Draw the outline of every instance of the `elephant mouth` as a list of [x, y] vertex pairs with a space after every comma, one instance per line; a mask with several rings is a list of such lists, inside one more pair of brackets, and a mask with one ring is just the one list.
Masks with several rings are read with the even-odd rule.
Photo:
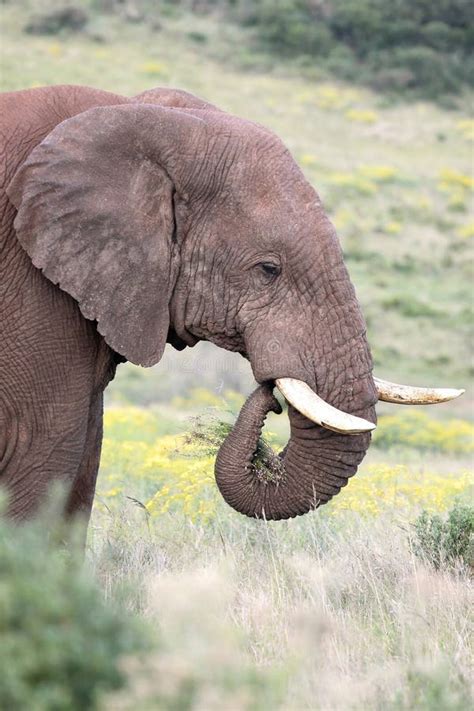
[[[328, 404], [311, 389], [307, 383], [293, 378], [278, 377], [261, 383], [243, 405], [233, 428], [221, 446], [216, 459], [215, 471], [217, 485], [226, 502], [237, 511], [251, 517], [276, 520], [291, 518], [308, 512], [331, 500], [355, 473], [369, 446], [371, 432], [376, 427], [373, 422], [342, 411]], [[462, 394], [461, 390], [415, 388], [389, 383], [370, 377], [370, 382], [364, 381], [364, 404], [360, 410], [361, 400], [352, 400], [352, 404], [360, 412], [375, 421], [375, 404], [377, 400], [411, 404], [430, 404], [447, 401]], [[263, 444], [260, 436], [267, 414], [271, 411], [279, 414], [282, 408], [272, 392], [276, 386], [288, 402], [288, 413], [290, 424], [290, 439], [280, 454]]]

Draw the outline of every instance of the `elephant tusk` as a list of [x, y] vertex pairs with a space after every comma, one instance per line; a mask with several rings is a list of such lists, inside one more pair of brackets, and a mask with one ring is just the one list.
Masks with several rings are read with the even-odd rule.
[[397, 384], [374, 377], [374, 381], [378, 394], [379, 400], [399, 404], [426, 405], [447, 402], [460, 396], [466, 391], [462, 389], [438, 388], [431, 388], [419, 387]]
[[286, 400], [308, 419], [325, 428], [343, 434], [357, 434], [374, 430], [376, 425], [364, 419], [346, 413], [328, 404], [321, 398], [303, 381], [292, 378], [278, 378], [274, 382]]

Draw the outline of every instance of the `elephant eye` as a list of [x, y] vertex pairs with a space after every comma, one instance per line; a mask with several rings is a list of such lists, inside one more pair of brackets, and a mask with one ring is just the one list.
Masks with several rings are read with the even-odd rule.
[[280, 266], [274, 264], [269, 262], [263, 262], [259, 264], [260, 268], [267, 277], [275, 277], [279, 275], [281, 271]]

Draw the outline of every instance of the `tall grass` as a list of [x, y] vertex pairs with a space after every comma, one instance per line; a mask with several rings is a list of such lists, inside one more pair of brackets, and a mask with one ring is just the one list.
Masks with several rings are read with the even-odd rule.
[[387, 516], [368, 521], [349, 515], [337, 522], [319, 514], [277, 525], [245, 521], [231, 512], [207, 527], [195, 526], [181, 516], [167, 515], [151, 523], [140, 520], [143, 512], [128, 507], [109, 520], [99, 537], [92, 537], [90, 559], [102, 584], [113, 599], [116, 586], [129, 585], [128, 605], [145, 617], [150, 628], [160, 631], [161, 651], [147, 661], [145, 668], [131, 658], [125, 664], [131, 685], [128, 692], [112, 699], [108, 708], [130, 709], [146, 699], [150, 709], [159, 701], [158, 708], [224, 709], [388, 709], [467, 709], [469, 702], [472, 653], [469, 625], [472, 590], [466, 571], [437, 571], [421, 563], [413, 554], [411, 529]]
[[[108, 412], [106, 450], [117, 447], [115, 460], [105, 459], [89, 540], [88, 561], [108, 599], [120, 599], [125, 608], [145, 619], [158, 640], [156, 651], [144, 661], [132, 656], [122, 661], [128, 689], [107, 698], [106, 709], [207, 709], [296, 711], [318, 709], [337, 711], [368, 709], [465, 711], [471, 698], [472, 639], [468, 621], [474, 593], [468, 564], [452, 556], [446, 566], [441, 549], [434, 558], [426, 544], [426, 526], [413, 524], [422, 508], [442, 512], [460, 497], [469, 505], [469, 477], [463, 473], [466, 455], [445, 447], [447, 440], [429, 420], [420, 420], [416, 426], [429, 430], [433, 439], [407, 440], [393, 453], [384, 441], [367, 466], [332, 503], [305, 517], [274, 523], [249, 520], [230, 510], [216, 495], [209, 447], [216, 448], [223, 433], [202, 437], [204, 424], [200, 422], [197, 441], [160, 435], [160, 421], [149, 412], [123, 409]], [[121, 490], [107, 498], [106, 494], [114, 470], [120, 476]], [[138, 455], [127, 462], [119, 452], [128, 442]], [[429, 447], [439, 448], [434, 459], [439, 474], [433, 479]], [[388, 422], [385, 433], [404, 427], [400, 417]], [[191, 412], [202, 396], [178, 404]], [[154, 487], [162, 497], [142, 497]], [[407, 465], [395, 464], [404, 455]]]

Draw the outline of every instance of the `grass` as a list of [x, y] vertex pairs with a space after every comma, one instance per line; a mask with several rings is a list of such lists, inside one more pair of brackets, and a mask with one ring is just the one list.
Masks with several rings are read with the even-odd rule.
[[[160, 631], [162, 650], [142, 664], [132, 659], [125, 664], [130, 683], [127, 691], [111, 697], [110, 708], [129, 709], [140, 700], [144, 708], [172, 708], [324, 710], [394, 709], [463, 710], [469, 706], [472, 648], [467, 618], [473, 592], [468, 570], [459, 564], [446, 568], [418, 559], [415, 520], [421, 510], [441, 515], [457, 502], [471, 502], [468, 443], [453, 450], [449, 442], [459, 442], [456, 427], [448, 437], [434, 420], [416, 424], [430, 432], [429, 439], [400, 437], [401, 444], [392, 444], [402, 425], [398, 420], [381, 423], [381, 435], [362, 470], [342, 494], [315, 514], [283, 522], [262, 524], [241, 517], [226, 506], [214, 490], [212, 453], [225, 435], [228, 427], [215, 428], [216, 408], [209, 410], [210, 431], [200, 419], [197, 438], [190, 437], [191, 424], [178, 421], [172, 407], [159, 406], [153, 411], [130, 408], [109, 409], [106, 415], [105, 453], [89, 541], [88, 561], [111, 601], [120, 593], [123, 605], [147, 620], [149, 629]], [[203, 408], [203, 390], [178, 406], [192, 417]], [[183, 699], [190, 685], [193, 690], [189, 707]], [[276, 446], [283, 435], [275, 432], [269, 436]], [[169, 434], [174, 419], [175, 434]]]
[[[368, 709], [465, 711], [472, 699], [470, 664], [474, 660], [468, 618], [473, 594], [469, 570], [458, 561], [439, 565], [443, 552], [420, 559], [417, 520], [421, 511], [439, 521], [454, 504], [469, 505], [472, 501], [472, 424], [462, 420], [436, 420], [416, 410], [381, 416], [376, 439], [360, 471], [338, 498], [314, 514], [284, 522], [263, 524], [241, 517], [226, 506], [216, 491], [213, 476], [214, 455], [243, 397], [224, 390], [219, 396], [201, 387], [167, 405], [157, 404], [148, 410], [121, 405], [106, 411], [104, 448], [99, 484], [89, 538], [88, 563], [107, 597], [147, 622], [147, 629], [159, 637], [159, 648], [145, 660], [133, 655], [122, 662], [128, 685], [125, 690], [106, 697], [105, 709], [246, 709], [296, 711], [313, 708], [335, 711]], [[270, 414], [266, 437], [277, 449], [286, 440], [285, 418]]]
[[[460, 565], [437, 569], [415, 555], [413, 522], [422, 510], [443, 517], [457, 500], [469, 504], [472, 446], [471, 403], [468, 397], [425, 414], [382, 407], [379, 429], [361, 471], [334, 502], [303, 518], [271, 524], [247, 520], [230, 510], [218, 496], [213, 479], [213, 453], [243, 397], [233, 391], [250, 389], [253, 381], [246, 362], [205, 344], [188, 353], [168, 352], [158, 368], [146, 371], [122, 365], [109, 393], [101, 471], [88, 542], [86, 566], [99, 583], [103, 598], [144, 621], [155, 642], [155, 650], [144, 659], [132, 654], [120, 662], [129, 686], [117, 695], [102, 694], [101, 709], [285, 710], [463, 710], [469, 707], [471, 650], [468, 622], [473, 590], [468, 571]], [[2, 5], [1, 85], [4, 91], [55, 83], [81, 83], [131, 95], [157, 84], [182, 87], [236, 113], [268, 125], [283, 138], [322, 197], [338, 229], [366, 318], [379, 376], [430, 384], [466, 386], [470, 374], [471, 267], [470, 158], [473, 125], [466, 113], [423, 104], [390, 106], [379, 95], [328, 80], [314, 68], [314, 80], [290, 75], [283, 64], [247, 72], [237, 29], [202, 18], [164, 17], [161, 31], [98, 17], [91, 36], [27, 37], [20, 31], [35, 3]], [[211, 437], [191, 437], [191, 418], [207, 408], [221, 424]], [[287, 419], [270, 415], [266, 436], [276, 446], [287, 440]]]
[[[388, 709], [465, 710], [471, 699], [469, 668], [472, 654], [467, 618], [473, 592], [468, 570], [459, 564], [437, 567], [417, 557], [416, 529], [413, 524], [421, 510], [439, 517], [457, 502], [472, 502], [472, 480], [468, 472], [472, 445], [468, 422], [453, 422], [446, 427], [429, 418], [382, 417], [378, 438], [361, 470], [339, 497], [314, 514], [285, 522], [262, 524], [243, 518], [228, 508], [217, 494], [213, 478], [213, 455], [228, 430], [228, 422], [216, 419], [239, 406], [239, 397], [229, 392], [220, 399], [198, 387], [191, 398], [176, 400], [175, 407], [158, 405], [152, 410], [122, 407], [107, 410], [103, 463], [89, 541], [88, 561], [111, 601], [119, 595], [125, 607], [147, 620], [149, 629], [160, 632], [162, 649], [143, 664], [132, 658], [124, 664], [129, 681], [128, 691], [110, 697], [110, 708], [130, 709], [140, 701], [144, 708], [269, 709]], [[278, 427], [279, 418], [271, 415], [268, 437], [277, 448], [286, 435]], [[207, 418], [195, 418], [207, 406]]]
[[[165, 635], [165, 651], [149, 659], [145, 666], [128, 663], [131, 691], [120, 695], [122, 705], [111, 704], [110, 708], [130, 708], [144, 698], [157, 699], [166, 685], [174, 702], [189, 681], [195, 687], [191, 705], [168, 702], [157, 708], [262, 709], [274, 708], [299, 711], [306, 709], [455, 709], [469, 708], [470, 635], [466, 622], [471, 602], [469, 583], [464, 576], [433, 571], [416, 560], [403, 528], [382, 517], [374, 522], [359, 519], [337, 524], [323, 517], [313, 516], [276, 527], [222, 517], [215, 526], [197, 527], [181, 517], [162, 517], [150, 525], [138, 520], [140, 510], [122, 510], [119, 525], [111, 519], [92, 541], [94, 571], [113, 600], [115, 588], [126, 583], [132, 590], [126, 604], [146, 618], [149, 627]], [[257, 678], [252, 686], [249, 682], [250, 669]]]

